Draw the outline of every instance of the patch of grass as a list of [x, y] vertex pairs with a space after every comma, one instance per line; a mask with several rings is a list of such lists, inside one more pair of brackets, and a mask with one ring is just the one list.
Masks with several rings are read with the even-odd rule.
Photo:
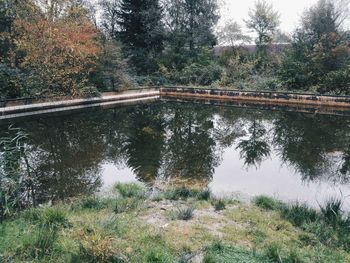
[[262, 263], [271, 263], [273, 262], [263, 255], [257, 253], [253, 251], [246, 250], [238, 247], [234, 247], [229, 245], [222, 245], [217, 248], [217, 244], [213, 244], [213, 245], [207, 248], [206, 251], [203, 262], [206, 263], [216, 263], [227, 262]]
[[171, 190], [167, 190], [169, 191], [164, 192], [164, 197], [169, 200], [180, 200], [178, 199], [186, 200], [191, 197], [195, 197], [197, 196], [199, 191], [196, 189], [192, 189], [185, 187], [181, 187]]
[[257, 196], [254, 200], [254, 204], [259, 207], [268, 210], [276, 210], [280, 209], [283, 205], [283, 203], [270, 197], [261, 195], [263, 196]]
[[107, 208], [111, 202], [111, 200], [109, 199], [101, 198], [94, 196], [92, 197], [86, 197], [80, 200], [77, 205], [73, 207], [73, 209], [76, 208], [86, 209], [101, 210]]
[[54, 207], [49, 207], [47, 208], [34, 208], [27, 210], [22, 213], [22, 217], [26, 220], [33, 223], [42, 225], [51, 226], [61, 226], [65, 227], [69, 226], [69, 222], [67, 216], [67, 212], [62, 209]]
[[127, 262], [125, 256], [118, 252], [113, 249], [113, 238], [109, 236], [105, 236], [98, 232], [94, 230], [83, 230], [81, 233], [81, 238], [79, 248], [79, 254], [75, 256], [75, 262], [79, 262], [96, 263], [94, 262], [109, 263], [111, 262], [116, 263], [120, 263]]
[[194, 208], [190, 207], [185, 207], [187, 208], [179, 208], [177, 212], [176, 213], [176, 219], [181, 220], [187, 221], [192, 219], [194, 215]]
[[159, 248], [155, 248], [148, 250], [145, 255], [143, 262], [148, 263], [172, 263], [175, 261], [173, 256], [167, 251], [165, 249]]
[[276, 243], [272, 243], [268, 245], [265, 252], [267, 257], [268, 258], [274, 262], [276, 262], [283, 263], [282, 256], [282, 249], [280, 245]]
[[[336, 248], [340, 247], [347, 251], [350, 251], [350, 216], [343, 213], [342, 208], [342, 201], [334, 198], [329, 200], [322, 206], [320, 206], [320, 212], [314, 209], [305, 204], [297, 202], [289, 204], [285, 204], [280, 201], [267, 197], [258, 197], [255, 201], [256, 205], [267, 210], [275, 210], [285, 219], [292, 223], [294, 226], [299, 227], [303, 230], [313, 235], [320, 242], [326, 246], [330, 246]], [[305, 233], [303, 237], [307, 236]]]
[[321, 213], [324, 218], [325, 221], [335, 227], [341, 222], [342, 218], [343, 211], [342, 210], [343, 203], [341, 199], [334, 198], [330, 198], [332, 199], [327, 200], [323, 206], [320, 206]]
[[210, 200], [210, 199], [212, 195], [211, 190], [209, 188], [205, 188], [198, 192], [197, 197], [198, 200], [203, 200], [207, 201]]
[[125, 220], [123, 220], [117, 215], [113, 214], [109, 214], [105, 217], [100, 219], [98, 223], [96, 224], [103, 232], [112, 236], [122, 236], [126, 234], [128, 230], [128, 222], [125, 222]]
[[121, 196], [125, 198], [136, 198], [141, 199], [145, 198], [146, 194], [146, 190], [142, 185], [135, 183], [126, 183], [128, 184], [122, 183], [117, 183], [114, 187]]
[[34, 227], [34, 232], [24, 238], [21, 254], [24, 254], [24, 257], [29, 258], [41, 258], [51, 253], [56, 242], [59, 236], [59, 231], [64, 227], [68, 227], [69, 223], [66, 212], [61, 209], [53, 207], [48, 207], [50, 208], [34, 209], [29, 210], [23, 214], [23, 218], [36, 225]]
[[138, 199], [132, 198], [118, 198], [115, 203], [115, 205], [114, 212], [117, 214], [128, 212], [134, 210], [138, 208], [140, 204], [140, 202]]
[[215, 211], [221, 211], [226, 209], [226, 204], [224, 199], [216, 199], [212, 201], [212, 206], [214, 207]]
[[317, 211], [304, 204], [297, 202], [296, 202], [289, 205], [286, 205], [281, 208], [280, 207], [280, 212], [283, 218], [287, 219], [289, 221], [296, 226], [300, 227], [304, 225], [305, 224], [311, 223], [316, 221], [319, 219], [319, 215]]

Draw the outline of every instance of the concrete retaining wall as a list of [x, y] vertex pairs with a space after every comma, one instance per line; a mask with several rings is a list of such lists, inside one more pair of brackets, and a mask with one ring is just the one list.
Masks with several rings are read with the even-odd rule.
[[323, 96], [311, 94], [294, 93], [249, 91], [226, 90], [220, 89], [199, 89], [184, 87], [165, 87], [160, 89], [161, 96], [173, 97], [177, 98], [181, 97], [210, 99], [229, 100], [242, 101], [260, 103], [279, 104], [321, 106], [341, 108], [350, 108], [350, 96]]
[[[141, 102], [143, 101], [159, 99], [160, 95], [159, 89], [153, 88], [148, 88], [146, 89], [128, 90], [126, 91], [110, 93], [103, 93], [101, 97], [92, 98], [86, 99], [72, 99], [62, 100], [50, 102], [46, 102], [34, 101], [37, 103], [27, 104], [20, 99], [15, 105], [17, 106], [9, 106], [0, 108], [0, 120], [5, 119], [48, 113], [69, 110], [73, 110], [82, 108], [93, 107], [106, 106], [116, 104], [123, 104], [121, 103], [129, 104], [135, 102]], [[13, 100], [12, 105], [16, 102]]]
[[273, 92], [242, 91], [218, 89], [200, 89], [184, 87], [146, 87], [148, 88], [135, 89], [119, 92], [115, 92], [103, 93], [101, 97], [86, 99], [68, 99], [55, 101], [31, 100], [16, 100], [5, 103], [6, 107], [0, 107], [0, 120], [33, 115], [95, 107], [112, 106], [118, 104], [142, 103], [144, 101], [156, 100], [160, 98], [169, 99], [181, 99], [201, 101], [205, 101], [205, 103], [218, 104], [216, 101], [229, 102], [228, 104], [239, 106], [247, 106], [257, 105], [262, 108], [275, 109], [283, 107], [298, 111], [333, 114], [338, 114], [347, 115], [350, 111], [350, 96], [320, 96], [312, 94]]

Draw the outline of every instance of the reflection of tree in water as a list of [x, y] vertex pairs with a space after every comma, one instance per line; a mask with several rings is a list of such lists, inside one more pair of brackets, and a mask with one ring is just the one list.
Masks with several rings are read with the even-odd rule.
[[203, 181], [203, 184], [207, 184], [212, 178], [214, 169], [218, 164], [218, 157], [216, 149], [216, 143], [212, 135], [214, 127], [212, 119], [212, 113], [206, 109], [200, 109], [197, 105], [185, 104], [180, 108], [176, 105], [168, 110], [167, 115], [167, 130], [168, 138], [164, 152], [164, 172], [166, 177], [171, 177], [185, 179], [191, 179], [195, 181]]
[[[273, 143], [283, 162], [289, 164], [295, 168], [297, 172], [301, 174], [305, 180], [312, 180], [320, 178], [336, 181], [348, 181], [350, 173], [346, 161], [346, 155], [345, 150], [349, 147], [350, 143], [348, 136], [349, 130], [349, 125], [344, 118], [335, 116], [309, 115], [294, 113], [282, 113], [274, 122], [274, 139]], [[343, 159], [343, 165], [339, 165], [339, 154]]]
[[162, 150], [164, 146], [164, 127], [162, 117], [157, 109], [146, 106], [135, 108], [128, 117], [130, 124], [124, 149], [127, 159], [127, 165], [132, 168], [139, 180], [145, 182], [151, 182], [157, 177], [161, 164], [161, 160]]
[[[215, 167], [220, 164], [223, 151], [236, 143], [246, 166], [257, 166], [269, 156], [273, 148], [284, 162], [295, 168], [305, 179], [312, 180], [320, 178], [340, 182], [348, 182], [350, 175], [350, 140], [349, 136], [350, 124], [345, 118], [332, 116], [307, 115], [294, 113], [260, 113], [254, 110], [207, 106], [199, 104], [157, 103], [150, 105], [142, 105], [88, 112], [66, 116], [50, 117], [22, 123], [21, 128], [29, 135], [25, 143], [32, 179], [27, 185], [27, 199], [30, 188], [38, 202], [63, 199], [68, 197], [92, 193], [101, 187], [101, 166], [106, 163], [112, 163], [120, 168], [126, 165], [132, 169], [139, 180], [151, 184], [159, 177], [175, 180], [191, 180], [206, 186], [212, 179]], [[23, 157], [17, 157], [15, 163], [25, 164]], [[267, 130], [273, 130], [271, 135]]]
[[270, 156], [271, 149], [268, 143], [266, 134], [267, 130], [261, 122], [257, 120], [253, 120], [252, 123], [248, 129], [249, 135], [248, 139], [241, 139], [236, 148], [236, 149], [240, 149], [240, 155], [241, 159], [244, 159], [244, 163], [247, 167], [254, 166], [258, 167], [264, 159]]
[[69, 197], [92, 193], [101, 186], [100, 169], [100, 165], [104, 157], [104, 149], [103, 138], [101, 133], [99, 127], [94, 120], [85, 120], [74, 118], [69, 120], [58, 118], [48, 119], [44, 119], [26, 128], [30, 135], [30, 143], [40, 149], [41, 154], [36, 155], [35, 169], [37, 174], [38, 188], [40, 188], [38, 197], [39, 201], [50, 200], [62, 200]]

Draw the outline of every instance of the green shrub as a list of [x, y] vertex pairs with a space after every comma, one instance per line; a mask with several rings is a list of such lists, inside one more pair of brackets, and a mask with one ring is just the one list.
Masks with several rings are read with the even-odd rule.
[[133, 197], [134, 198], [138, 198], [142, 199], [145, 198], [146, 192], [145, 188], [141, 185], [136, 183], [130, 183], [126, 184], [122, 183], [117, 183], [115, 186], [115, 188], [122, 197], [129, 198]]
[[85, 87], [84, 87], [80, 89], [79, 90], [79, 95], [85, 98], [100, 97], [101, 95], [101, 94], [96, 87], [92, 86], [87, 86]]

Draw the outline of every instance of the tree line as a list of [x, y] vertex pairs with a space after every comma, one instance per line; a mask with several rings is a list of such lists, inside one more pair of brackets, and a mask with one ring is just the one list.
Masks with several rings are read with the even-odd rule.
[[[266, 0], [259, 0], [250, 10], [245, 21], [247, 27], [256, 33], [256, 48], [252, 51], [247, 48], [252, 39], [243, 33], [242, 26], [232, 19], [218, 29], [219, 7], [217, 0], [102, 0], [95, 2], [88, 0], [0, 0], [0, 98], [33, 97], [83, 96], [93, 96], [102, 91], [115, 90], [140, 85], [161, 85], [172, 84], [214, 86], [230, 86], [241, 89], [265, 89], [310, 90], [315, 92], [337, 94], [349, 94], [350, 78], [350, 32], [343, 27], [347, 12], [348, 3], [343, 1], [321, 0], [304, 12], [299, 25], [291, 37], [279, 31], [280, 15]], [[229, 46], [221, 49], [219, 55], [213, 52], [213, 47], [219, 44]]]

